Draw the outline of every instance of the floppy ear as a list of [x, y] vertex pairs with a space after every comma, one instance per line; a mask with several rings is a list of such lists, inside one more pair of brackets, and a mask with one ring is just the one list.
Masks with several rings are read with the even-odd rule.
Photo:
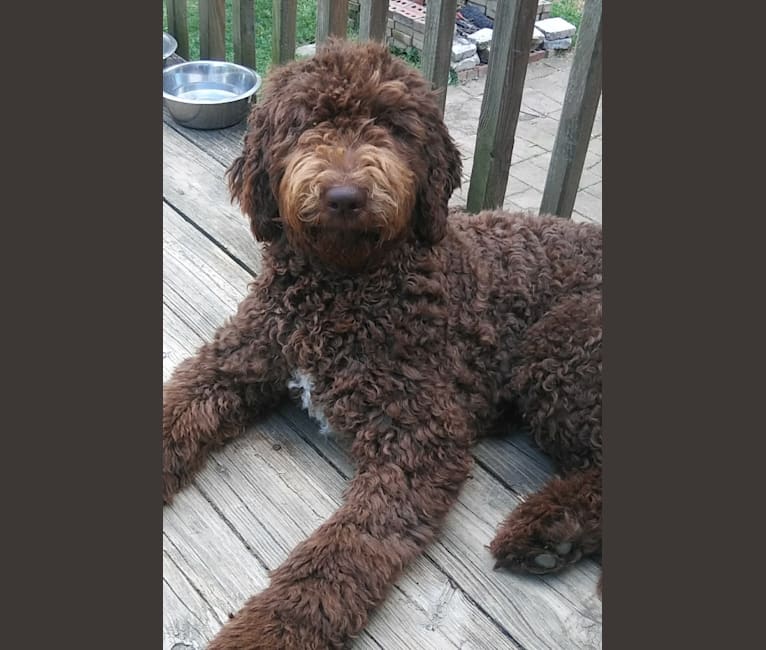
[[274, 134], [269, 116], [270, 106], [268, 100], [255, 105], [248, 119], [248, 131], [245, 138], [242, 154], [234, 161], [227, 171], [228, 184], [232, 199], [238, 201], [242, 210], [250, 218], [251, 230], [257, 241], [272, 241], [280, 235], [282, 228], [279, 218], [277, 201], [272, 190], [271, 179], [268, 171], [270, 160], [271, 141]]
[[385, 51], [384, 58], [386, 62], [385, 80], [376, 85], [374, 95], [370, 99], [373, 111], [380, 121], [390, 124], [394, 132], [404, 133], [414, 150], [412, 164], [418, 180], [418, 186], [413, 217], [413, 229], [416, 236], [424, 242], [432, 244], [442, 239], [446, 230], [449, 197], [461, 183], [462, 160], [459, 152], [446, 127], [433, 90], [423, 76]]
[[426, 242], [433, 244], [442, 239], [446, 229], [448, 209], [448, 201], [454, 189], [460, 186], [461, 182], [462, 161], [459, 151], [449, 134], [438, 109], [434, 106], [433, 113], [426, 118], [426, 140], [423, 144], [423, 153], [426, 159], [426, 172], [418, 190], [414, 219], [414, 228], [416, 235]]

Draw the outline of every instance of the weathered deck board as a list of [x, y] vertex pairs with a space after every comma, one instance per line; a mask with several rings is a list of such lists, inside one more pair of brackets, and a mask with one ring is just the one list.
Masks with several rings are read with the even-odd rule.
[[[344, 448], [337, 441], [321, 437], [303, 412], [288, 405], [222, 450], [165, 515], [165, 646], [181, 643], [200, 648], [229, 614], [266, 583], [258, 581], [337, 507], [351, 466]], [[539, 487], [551, 474], [551, 463], [523, 437], [482, 440], [474, 453], [479, 461], [439, 539], [403, 575], [354, 648], [479, 648], [599, 648], [601, 644], [601, 606], [594, 593], [599, 565], [588, 561], [552, 577], [525, 577], [492, 570], [493, 561], [486, 547], [499, 523], [523, 495]], [[195, 132], [164, 124], [164, 309], [163, 374], [166, 379], [174, 365], [194, 351], [235, 308], [252, 276], [260, 267], [260, 248], [251, 237], [247, 221], [230, 202], [222, 173], [235, 155], [240, 153], [242, 128], [229, 129], [217, 138], [215, 132]], [[232, 552], [223, 564], [216, 558]]]
[[188, 326], [178, 316], [167, 303], [163, 301], [163, 382], [169, 379], [173, 369], [188, 356], [184, 346], [192, 343], [195, 348], [205, 342], [198, 334], [195, 340]]
[[163, 122], [185, 138], [199, 146], [204, 152], [220, 162], [226, 168], [232, 163], [236, 155], [240, 154], [246, 130], [246, 120], [228, 128], [216, 130], [200, 130], [190, 129], [180, 125], [173, 121], [166, 107], [163, 106]]
[[[183, 360], [183, 353], [178, 351], [178, 345], [190, 340], [190, 334], [194, 335], [195, 348], [207, 339], [214, 328], [222, 323], [221, 314], [232, 314], [245, 292], [250, 276], [220, 250], [212, 246], [207, 261], [194, 256], [194, 249], [204, 245], [207, 240], [170, 207], [163, 204], [163, 310], [167, 317], [163, 340], [163, 360], [169, 373], [169, 360]], [[221, 264], [216, 270], [212, 267], [215, 263]], [[185, 225], [187, 232], [181, 235]]]
[[480, 441], [474, 451], [475, 456], [486, 469], [496, 476], [512, 490], [518, 494], [527, 494], [540, 488], [551, 476], [553, 472], [553, 463], [529, 442], [521, 432], [504, 438], [486, 438]]
[[187, 139], [165, 124], [163, 137], [164, 157], [163, 196], [172, 206], [202, 229], [230, 254], [256, 272], [260, 269], [260, 249], [250, 233], [247, 221], [236, 204], [231, 205], [224, 177], [224, 166]]
[[220, 628], [221, 622], [196, 588], [176, 565], [170, 556], [163, 552], [163, 650], [176, 650], [183, 648], [197, 649], [204, 648], [205, 643], [212, 637], [212, 630]]
[[[260, 560], [230, 528], [196, 486], [192, 485], [180, 493], [173, 504], [163, 510], [163, 550], [191, 585], [204, 586], [204, 600], [219, 621], [224, 621], [254, 592], [265, 587], [268, 583], [267, 570]], [[220, 624], [211, 629], [214, 634]]]

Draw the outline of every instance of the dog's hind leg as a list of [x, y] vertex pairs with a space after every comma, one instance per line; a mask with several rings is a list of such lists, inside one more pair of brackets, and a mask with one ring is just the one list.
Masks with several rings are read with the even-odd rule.
[[530, 428], [538, 445], [553, 457], [562, 473], [562, 477], [553, 479], [517, 507], [502, 525], [490, 548], [499, 566], [541, 573], [555, 571], [583, 556], [598, 552], [601, 547], [601, 452], [602, 442], [601, 409], [601, 296], [599, 291], [564, 298], [528, 330], [517, 352], [511, 383], [522, 417]]
[[259, 305], [259, 297], [254, 292], [244, 299], [236, 316], [217, 331], [212, 342], [203, 345], [196, 355], [180, 363], [163, 389], [163, 501], [168, 504], [176, 492], [190, 481], [195, 472], [202, 467], [209, 451], [242, 431], [247, 423], [277, 401], [285, 393], [288, 374], [273, 332], [268, 331], [268, 310]]
[[602, 500], [601, 467], [595, 466], [586, 470], [574, 471], [561, 478], [553, 478], [539, 491], [526, 498], [501, 525], [496, 536], [490, 545], [490, 550], [497, 561], [495, 566], [541, 574], [556, 571], [586, 556], [601, 552], [601, 512]]

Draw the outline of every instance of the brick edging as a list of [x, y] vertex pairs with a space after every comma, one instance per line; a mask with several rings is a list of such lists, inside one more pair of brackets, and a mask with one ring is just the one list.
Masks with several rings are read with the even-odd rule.
[[[488, 65], [486, 64], [479, 64], [473, 68], [457, 72], [458, 82], [461, 84], [486, 77]], [[545, 59], [555, 53], [551, 50], [536, 50], [531, 52], [530, 53], [528, 63], [529, 64]]]

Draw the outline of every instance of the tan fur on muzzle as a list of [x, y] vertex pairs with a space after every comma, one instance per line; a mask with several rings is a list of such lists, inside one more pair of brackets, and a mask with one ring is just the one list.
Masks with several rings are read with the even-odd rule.
[[337, 222], [332, 223], [323, 203], [324, 194], [329, 188], [339, 185], [353, 185], [364, 191], [365, 202], [359, 213], [341, 226], [353, 231], [375, 233], [383, 242], [398, 238], [409, 224], [415, 201], [415, 177], [388, 137], [378, 137], [375, 144], [365, 141], [347, 141], [351, 138], [338, 138], [338, 131], [324, 132], [316, 131], [308, 132], [301, 137], [297, 148], [287, 159], [284, 174], [279, 187], [279, 201], [280, 213], [289, 230], [303, 234], [307, 226], [314, 228], [326, 226], [339, 227]]

